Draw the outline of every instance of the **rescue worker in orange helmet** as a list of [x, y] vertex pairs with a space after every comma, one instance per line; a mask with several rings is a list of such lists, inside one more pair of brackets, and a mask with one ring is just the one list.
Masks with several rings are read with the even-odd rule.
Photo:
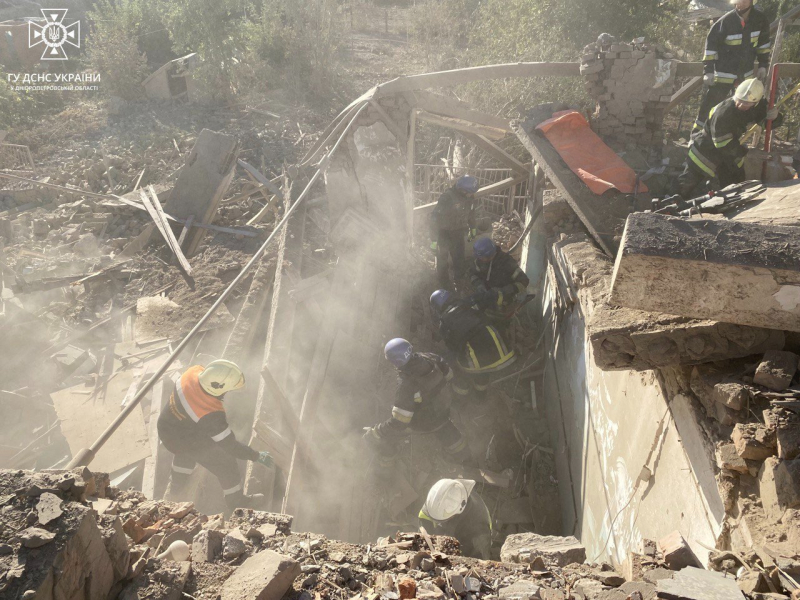
[[241, 507], [251, 507], [262, 498], [244, 495], [237, 460], [249, 460], [268, 466], [274, 464], [268, 452], [259, 452], [238, 441], [228, 425], [223, 401], [226, 394], [244, 387], [245, 383], [244, 375], [238, 365], [226, 360], [214, 360], [205, 367], [198, 365], [188, 368], [175, 383], [172, 394], [160, 414], [157, 425], [159, 437], [165, 448], [174, 454], [171, 475], [171, 492], [178, 498], [198, 463], [216, 476], [222, 487], [226, 503], [230, 509]]

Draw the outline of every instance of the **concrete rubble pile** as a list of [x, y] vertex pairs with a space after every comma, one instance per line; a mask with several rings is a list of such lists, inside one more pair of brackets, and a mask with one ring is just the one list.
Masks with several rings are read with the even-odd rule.
[[[778, 600], [789, 595], [761, 595], [761, 587], [769, 586], [762, 574], [780, 591], [785, 577], [796, 577], [800, 563], [780, 558], [770, 564], [759, 554], [713, 553], [710, 571], [702, 569], [683, 538], [676, 532], [656, 543], [644, 539], [640, 552], [632, 553], [618, 571], [608, 564], [587, 564], [585, 550], [573, 536], [564, 538], [526, 533], [508, 536], [501, 551], [501, 562], [483, 561], [461, 556], [455, 538], [403, 532], [368, 545], [356, 545], [291, 531], [292, 516], [237, 508], [229, 518], [198, 514], [191, 503], [152, 502], [136, 491], [123, 492], [108, 485], [108, 476], [83, 469], [50, 472], [0, 471], [0, 591], [4, 598], [172, 599], [181, 598], [255, 600], [350, 598], [369, 600], [637, 600], [657, 598], [744, 598], [738, 588], [754, 600]], [[698, 595], [698, 586], [727, 596]]]
[[593, 117], [593, 130], [609, 142], [623, 145], [630, 144], [645, 148], [660, 144], [663, 139], [663, 121], [668, 104], [675, 89], [675, 70], [671, 55], [658, 46], [645, 43], [642, 38], [629, 43], [618, 43], [609, 36], [601, 37], [597, 42], [587, 45], [580, 59], [580, 72], [586, 83], [586, 89], [599, 105]]

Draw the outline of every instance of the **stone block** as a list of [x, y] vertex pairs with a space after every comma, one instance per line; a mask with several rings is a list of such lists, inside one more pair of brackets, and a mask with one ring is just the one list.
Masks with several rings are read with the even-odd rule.
[[223, 543], [223, 534], [215, 530], [203, 530], [194, 537], [192, 544], [192, 562], [213, 562], [215, 558], [222, 553]]
[[739, 455], [734, 444], [730, 443], [718, 446], [716, 452], [717, 466], [721, 469], [725, 469], [740, 473], [748, 473], [748, 466], [744, 459]]
[[301, 572], [301, 568], [298, 562], [293, 559], [270, 550], [265, 550], [255, 554], [244, 561], [224, 583], [221, 590], [221, 600], [280, 600]]
[[571, 563], [583, 563], [586, 559], [586, 550], [575, 537], [542, 536], [534, 533], [521, 533], [508, 536], [501, 549], [501, 558], [502, 562], [529, 563], [539, 556], [547, 563], [561, 566], [565, 566]]
[[800, 458], [800, 418], [793, 412], [786, 420], [779, 423], [776, 429], [777, 455], [780, 459], [787, 460]]
[[737, 423], [731, 435], [732, 440], [740, 457], [744, 459], [760, 461], [775, 454], [776, 450], [776, 443], [774, 430], [758, 423]]
[[237, 557], [243, 554], [246, 550], [247, 539], [237, 527], [223, 537], [223, 557], [226, 561]]
[[714, 385], [712, 392], [712, 400], [725, 406], [735, 411], [738, 411], [745, 407], [750, 398], [750, 394], [747, 388], [742, 384], [735, 382], [723, 382]]
[[674, 570], [680, 570], [686, 567], [691, 566], [701, 567], [701, 565], [699, 561], [680, 532], [676, 530], [658, 541], [658, 545], [664, 557], [664, 560], [669, 567]]
[[501, 588], [498, 593], [500, 600], [541, 600], [541, 587], [533, 582], [525, 580], [519, 580], [508, 586]]
[[[603, 591], [597, 596], [597, 600], [628, 600], [634, 598], [641, 598], [641, 600], [657, 600], [657, 594], [655, 585], [645, 582], [626, 582], [616, 589]], [[640, 596], [636, 596], [637, 592]]]
[[753, 380], [756, 385], [760, 385], [774, 391], [782, 391], [789, 387], [798, 367], [798, 356], [792, 352], [772, 350], [766, 353], [757, 368]]
[[779, 519], [788, 508], [800, 508], [800, 459], [782, 461], [773, 457], [766, 459], [759, 472], [759, 491], [764, 510], [771, 519]]
[[628, 216], [614, 268], [610, 301], [621, 306], [695, 318], [701, 318], [773, 329], [800, 331], [800, 228], [721, 220], [691, 220], [650, 213], [635, 213]]

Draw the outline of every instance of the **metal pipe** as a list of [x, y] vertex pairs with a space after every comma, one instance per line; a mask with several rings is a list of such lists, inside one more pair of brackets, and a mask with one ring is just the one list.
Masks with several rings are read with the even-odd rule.
[[366, 102], [357, 111], [332, 148], [323, 158], [317, 170], [295, 202], [289, 208], [281, 221], [245, 266], [193, 328], [183, 339], [162, 365], [107, 428], [94, 442], [89, 448], [81, 450], [68, 464], [67, 469], [88, 465], [94, 458], [99, 450], [140, 402], [145, 395], [165, 372], [191, 340], [216, 311], [253, 266], [265, 253], [269, 245], [279, 232], [286, 224], [290, 216], [305, 198], [328, 165], [330, 158], [337, 149], [367, 104]]

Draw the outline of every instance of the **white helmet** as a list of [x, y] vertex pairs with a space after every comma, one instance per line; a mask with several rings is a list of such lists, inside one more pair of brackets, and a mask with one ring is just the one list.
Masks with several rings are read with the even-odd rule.
[[233, 362], [225, 360], [214, 360], [200, 373], [199, 378], [200, 386], [209, 394], [216, 397], [221, 396], [230, 391], [236, 390], [244, 387], [245, 383], [244, 375], [240, 368]]
[[751, 78], [743, 81], [737, 88], [734, 95], [735, 99], [743, 102], [756, 103], [762, 99], [764, 95], [764, 84], [759, 79]]
[[475, 480], [453, 479], [441, 479], [432, 486], [428, 494], [423, 510], [433, 521], [445, 521], [461, 513], [465, 510], [469, 496], [475, 484]]

